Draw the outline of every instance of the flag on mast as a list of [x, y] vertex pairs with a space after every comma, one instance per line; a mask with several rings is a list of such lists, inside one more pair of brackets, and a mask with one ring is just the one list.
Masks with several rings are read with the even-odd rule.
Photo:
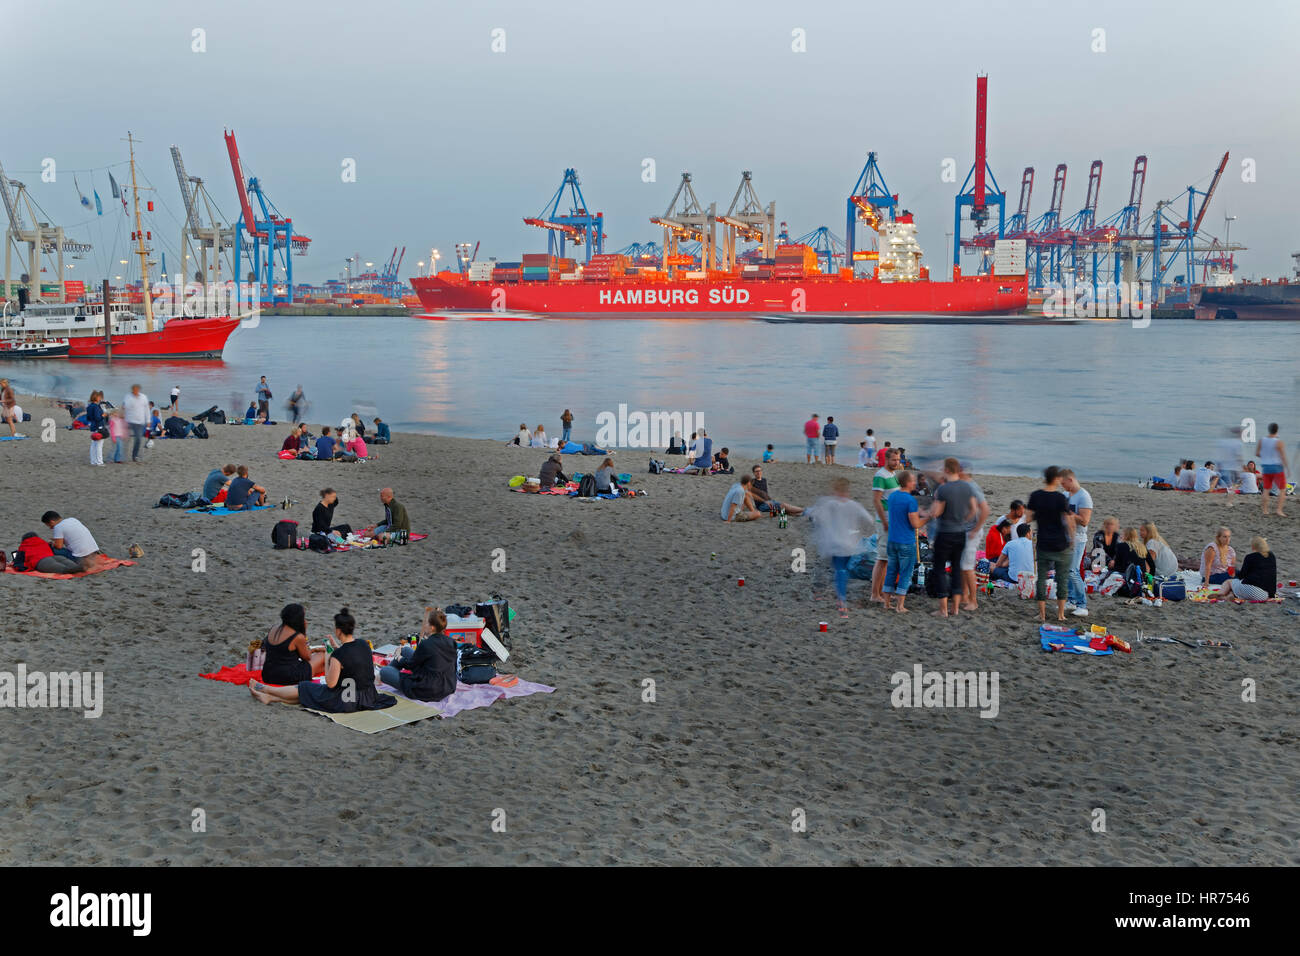
[[97, 215], [102, 216], [103, 214], [101, 201], [96, 190], [92, 190], [94, 197]]

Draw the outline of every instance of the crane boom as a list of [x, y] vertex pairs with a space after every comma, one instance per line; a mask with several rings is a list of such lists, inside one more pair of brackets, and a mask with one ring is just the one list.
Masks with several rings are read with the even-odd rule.
[[256, 218], [252, 209], [247, 190], [245, 177], [234, 132], [225, 130], [224, 135], [235, 181], [236, 190], [244, 220], [245, 228], [250, 234], [254, 233]]
[[10, 181], [5, 173], [2, 165], [0, 165], [0, 198], [3, 202], [8, 218], [11, 227], [15, 233], [25, 231], [26, 227], [19, 208], [15, 201], [10, 188]]
[[1224, 171], [1230, 154], [1226, 150], [1221, 161], [1205, 194], [1192, 229], [1193, 236], [1199, 232], [1200, 226], [1216, 188]]
[[202, 227], [195, 204], [194, 192], [191, 187], [191, 181], [186, 172], [181, 154], [178, 146], [172, 145], [170, 150], [185, 206], [186, 217], [192, 232], [197, 233]]

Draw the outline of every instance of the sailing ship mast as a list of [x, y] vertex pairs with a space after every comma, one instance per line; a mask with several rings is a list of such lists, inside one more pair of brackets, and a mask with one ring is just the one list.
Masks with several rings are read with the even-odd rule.
[[[134, 159], [134, 143], [132, 134], [128, 131], [128, 139], [130, 146], [130, 161], [137, 244], [137, 253], [140, 259], [141, 279], [146, 325], [146, 331], [150, 333], [154, 332], [154, 323], [147, 255], [145, 247], [145, 234], [142, 223]], [[107, 316], [107, 303], [105, 307]]]

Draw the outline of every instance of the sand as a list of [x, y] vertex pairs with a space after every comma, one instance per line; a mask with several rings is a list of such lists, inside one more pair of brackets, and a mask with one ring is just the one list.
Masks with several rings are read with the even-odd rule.
[[[281, 462], [274, 456], [288, 427], [213, 426], [211, 440], [159, 441], [142, 465], [88, 466], [86, 433], [59, 429], [54, 444], [39, 440], [41, 417], [67, 424], [67, 412], [27, 397], [30, 440], [0, 444], [0, 516], [10, 550], [48, 507], [81, 518], [115, 557], [137, 541], [146, 553], [136, 566], [73, 582], [4, 576], [9, 609], [0, 669], [102, 670], [106, 704], [98, 720], [70, 710], [4, 710], [0, 864], [192, 864], [266, 863], [1177, 864], [1228, 865], [1297, 863], [1296, 621], [1282, 605], [1168, 605], [1158, 610], [1095, 597], [1091, 619], [1130, 639], [1137, 628], [1187, 637], [1227, 637], [1236, 649], [1204, 652], [1170, 644], [1100, 659], [1041, 653], [1034, 605], [1002, 591], [971, 615], [939, 622], [919, 595], [905, 618], [859, 605], [869, 585], [853, 581], [851, 618], [841, 622], [828, 598], [814, 604], [808, 575], [791, 571], [791, 549], [804, 545], [804, 522], [723, 525], [716, 515], [731, 478], [646, 475], [646, 452], [615, 456], [648, 497], [599, 504], [507, 492], [510, 475], [535, 472], [545, 455], [492, 442], [404, 435], [365, 465]], [[241, 659], [249, 639], [263, 635], [288, 600], [305, 602], [313, 639], [345, 603], [374, 642], [415, 629], [422, 606], [474, 600], [500, 591], [518, 611], [510, 670], [558, 690], [366, 737], [294, 707], [254, 703], [246, 690], [196, 676]], [[338, 489], [337, 521], [368, 525], [382, 514], [376, 491], [391, 485], [428, 541], [374, 553], [273, 552], [268, 534], [280, 510], [218, 519], [150, 507], [163, 492], [196, 489], [210, 466], [244, 462], [273, 495], [298, 500], [288, 515], [308, 525], [318, 488]], [[1300, 576], [1300, 505], [1286, 518], [1261, 518], [1256, 501], [1088, 483], [1099, 515], [1156, 520], [1180, 556], [1189, 557], [1226, 523], [1242, 556], [1253, 533], [1267, 533], [1284, 579]], [[922, 669], [999, 672], [999, 716], [984, 720], [975, 709], [895, 709], [890, 675]], [[766, 470], [776, 493], [803, 505], [822, 492], [832, 473], [849, 476], [858, 499], [870, 503], [868, 472], [776, 462]], [[1037, 486], [1031, 479], [983, 478], [995, 515]], [[599, 459], [566, 457], [568, 470], [593, 469]], [[206, 572], [191, 571], [193, 548], [206, 551]], [[505, 549], [505, 572], [492, 571], [496, 548]], [[1257, 700], [1243, 702], [1243, 681], [1254, 681]]]

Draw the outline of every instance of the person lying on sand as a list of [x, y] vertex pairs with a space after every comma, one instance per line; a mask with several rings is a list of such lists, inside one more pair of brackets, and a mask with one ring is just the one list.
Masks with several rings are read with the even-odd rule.
[[334, 618], [334, 636], [326, 640], [336, 649], [325, 664], [325, 684], [318, 684], [308, 679], [287, 687], [272, 687], [260, 681], [250, 680], [249, 689], [252, 696], [263, 703], [282, 702], [300, 704], [311, 709], [332, 713], [346, 713], [376, 708], [381, 699], [375, 688], [372, 652], [368, 643], [354, 639], [355, 619], [345, 606]]

